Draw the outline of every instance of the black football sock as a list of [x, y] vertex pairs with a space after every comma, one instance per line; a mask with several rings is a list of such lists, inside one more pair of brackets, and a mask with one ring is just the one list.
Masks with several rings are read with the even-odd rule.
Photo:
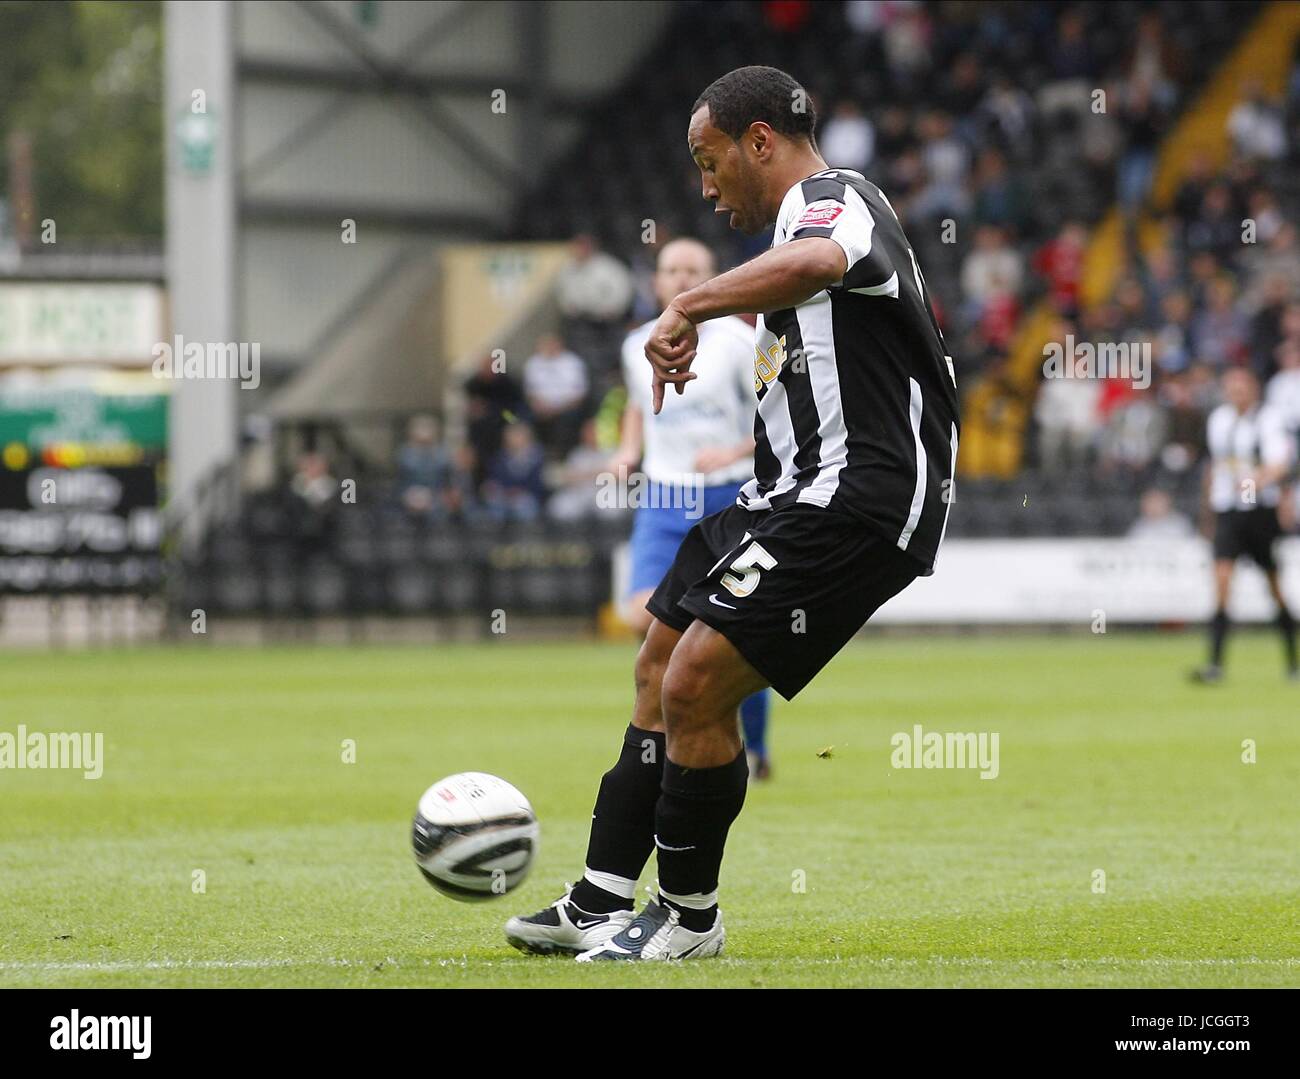
[[1288, 672], [1294, 672], [1297, 668], [1297, 656], [1294, 619], [1284, 602], [1279, 608], [1277, 619], [1277, 624], [1283, 638]]
[[1219, 608], [1211, 620], [1210, 629], [1211, 645], [1210, 664], [1215, 667], [1221, 667], [1224, 648], [1229, 629], [1229, 619], [1225, 609]]
[[602, 779], [593, 813], [584, 878], [576, 885], [570, 898], [579, 909], [595, 914], [633, 908], [635, 885], [654, 847], [655, 809], [659, 797], [666, 754], [664, 733], [648, 731], [629, 724], [618, 760]]
[[661, 900], [679, 911], [681, 926], [700, 933], [712, 927], [716, 918], [719, 871], [729, 828], [743, 807], [748, 783], [748, 766], [743, 749], [730, 764], [701, 769], [682, 768], [670, 760], [665, 763], [662, 790], [655, 812], [655, 842], [658, 850], [659, 888]]

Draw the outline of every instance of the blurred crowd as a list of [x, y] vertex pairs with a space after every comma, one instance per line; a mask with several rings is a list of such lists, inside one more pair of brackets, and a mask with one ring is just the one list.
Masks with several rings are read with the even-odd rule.
[[[936, 5], [867, 1], [819, 5], [788, 2], [711, 4], [711, 25], [754, 55], [807, 75], [820, 118], [818, 142], [829, 165], [858, 170], [880, 184], [902, 219], [920, 260], [964, 390], [989, 390], [968, 406], [1019, 410], [1027, 435], [1022, 463], [1047, 475], [1086, 473], [1136, 493], [1147, 489], [1138, 528], [1178, 528], [1167, 493], [1198, 472], [1208, 411], [1218, 402], [1218, 374], [1231, 365], [1248, 365], [1260, 379], [1265, 397], [1300, 424], [1300, 62], [1280, 96], [1248, 81], [1227, 121], [1228, 161], [1196, 155], [1171, 201], [1152, 199], [1158, 151], [1179, 114], [1232, 43], [1233, 13], [1256, 5]], [[559, 188], [537, 220], [554, 221], [572, 196], [572, 260], [557, 285], [558, 321], [522, 363], [499, 364], [488, 355], [463, 383], [464, 435], [451, 440], [432, 417], [414, 418], [395, 462], [394, 499], [407, 513], [432, 520], [458, 517], [497, 520], [569, 519], [600, 511], [592, 491], [616, 444], [622, 404], [618, 347], [628, 329], [658, 314], [650, 282], [658, 248], [679, 231], [696, 231], [719, 248], [723, 267], [762, 251], [771, 238], [711, 234], [699, 215], [698, 176], [682, 161], [680, 190], [666, 184], [665, 204], [640, 206], [634, 217], [657, 222], [648, 236], [626, 230], [627, 183], [645, 182], [645, 170], [619, 169], [618, 147], [605, 146], [607, 200]], [[1050, 306], [1053, 342], [1150, 343], [1150, 385], [1139, 389], [1127, 378], [1041, 378], [1016, 384], [1007, 362], [1025, 315], [1044, 301]], [[1111, 206], [1119, 207], [1125, 257], [1109, 295], [1090, 295], [1083, 275], [1090, 233]], [[680, 150], [680, 115], [640, 147], [627, 131], [629, 161]], [[675, 80], [699, 81], [687, 58], [652, 91], [677, 92]]]
[[[598, 378], [592, 364], [569, 348], [559, 333], [545, 333], [538, 339], [535, 351], [524, 362], [519, 377], [498, 358], [488, 353], [463, 384], [465, 438], [456, 444], [440, 437], [438, 423], [430, 415], [413, 417], [396, 460], [395, 497], [409, 514], [431, 520], [457, 519], [530, 522], [544, 516], [568, 521], [600, 512], [596, 479], [609, 468], [610, 449], [598, 436], [596, 387], [609, 382]], [[622, 405], [621, 391], [606, 385], [605, 406], [616, 416]]]
[[[1217, 168], [1204, 153], [1194, 157], [1166, 210], [1149, 210], [1140, 226], [1126, 229], [1127, 258], [1111, 292], [1090, 305], [1079, 302], [1079, 238], [1070, 226], [1037, 253], [1030, 267], [1044, 278], [1057, 319], [1052, 341], [1150, 343], [1150, 385], [1135, 386], [1131, 377], [1043, 379], [1032, 407], [1034, 437], [1030, 460], [1048, 475], [1088, 472], [1118, 490], [1145, 490], [1133, 535], [1171, 535], [1191, 531], [1191, 522], [1175, 508], [1169, 492], [1182, 492], [1189, 509], [1206, 452], [1205, 435], [1207, 415], [1220, 401], [1219, 378], [1228, 367], [1246, 367], [1258, 378], [1264, 401], [1280, 411], [1292, 433], [1300, 433], [1300, 241], [1295, 224], [1300, 206], [1300, 64], [1293, 64], [1285, 97], [1270, 100], [1256, 81], [1245, 84], [1227, 122], [1230, 158]], [[1003, 376], [995, 364], [991, 378]]]

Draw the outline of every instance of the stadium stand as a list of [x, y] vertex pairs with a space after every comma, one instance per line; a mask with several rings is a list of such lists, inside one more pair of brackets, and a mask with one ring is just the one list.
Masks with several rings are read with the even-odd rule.
[[[957, 364], [964, 404], [959, 496], [950, 536], [1124, 535], [1140, 518], [1144, 491], [1166, 492], [1172, 515], [1195, 518], [1204, 417], [1215, 403], [1215, 374], [1228, 364], [1249, 363], [1266, 380], [1300, 356], [1300, 247], [1295, 228], [1300, 202], [1300, 31], [1295, 6], [1221, 2], [942, 5], [726, 2], [684, 6], [677, 17], [692, 33], [668, 32], [622, 89], [593, 114], [575, 151], [540, 182], [515, 219], [516, 239], [572, 240], [578, 269], [547, 350], [582, 360], [590, 376], [584, 403], [557, 435], [547, 428], [545, 486], [559, 488], [583, 418], [597, 414], [608, 447], [609, 416], [618, 414], [618, 345], [629, 326], [654, 314], [646, 285], [656, 246], [683, 232], [701, 236], [731, 265], [763, 250], [769, 240], [729, 233], [704, 202], [683, 139], [688, 105], [712, 77], [745, 63], [772, 63], [797, 73], [816, 97], [823, 140], [880, 183], [900, 213], [923, 266]], [[495, 513], [489, 486], [508, 427], [531, 420], [525, 385], [484, 369], [471, 379], [468, 444], [448, 446], [447, 482], [460, 492], [454, 512], [420, 516], [401, 506], [395, 432], [391, 459], [350, 459], [365, 510], [307, 535], [272, 491], [249, 500], [241, 516], [207, 539], [187, 577], [187, 603], [260, 613], [464, 611], [490, 597], [517, 609], [590, 611], [607, 595], [610, 553], [628, 526], [618, 513], [573, 523]], [[1127, 380], [1045, 380], [1043, 346], [1067, 337], [1090, 342], [1150, 342], [1155, 364], [1149, 388], [1135, 390]], [[610, 306], [583, 304], [591, 295], [621, 297]]]

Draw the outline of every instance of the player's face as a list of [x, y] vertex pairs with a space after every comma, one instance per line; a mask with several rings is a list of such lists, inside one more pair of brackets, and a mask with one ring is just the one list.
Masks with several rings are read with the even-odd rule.
[[666, 307], [678, 295], [702, 283], [713, 276], [714, 270], [711, 253], [701, 244], [692, 241], [683, 240], [670, 242], [659, 255], [654, 282], [655, 293], [661, 307]]
[[1252, 375], [1244, 370], [1230, 370], [1224, 377], [1222, 387], [1225, 398], [1239, 411], [1244, 411], [1254, 405], [1257, 395], [1257, 385]]
[[764, 207], [761, 176], [756, 163], [746, 149], [746, 138], [738, 143], [712, 125], [707, 105], [702, 107], [692, 116], [688, 133], [688, 147], [701, 174], [703, 198], [715, 203], [715, 213], [729, 213], [729, 226], [750, 235], [760, 232], [769, 224]]

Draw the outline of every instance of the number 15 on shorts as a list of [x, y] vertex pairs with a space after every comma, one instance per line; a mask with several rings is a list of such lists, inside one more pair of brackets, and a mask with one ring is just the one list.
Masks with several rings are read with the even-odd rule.
[[[743, 598], [751, 594], [757, 587], [760, 581], [762, 571], [772, 569], [778, 564], [776, 559], [757, 541], [750, 542], [751, 533], [746, 532], [739, 545], [744, 549], [733, 559], [720, 579], [721, 584], [736, 597]], [[727, 554], [710, 570], [709, 577], [727, 560]]]

